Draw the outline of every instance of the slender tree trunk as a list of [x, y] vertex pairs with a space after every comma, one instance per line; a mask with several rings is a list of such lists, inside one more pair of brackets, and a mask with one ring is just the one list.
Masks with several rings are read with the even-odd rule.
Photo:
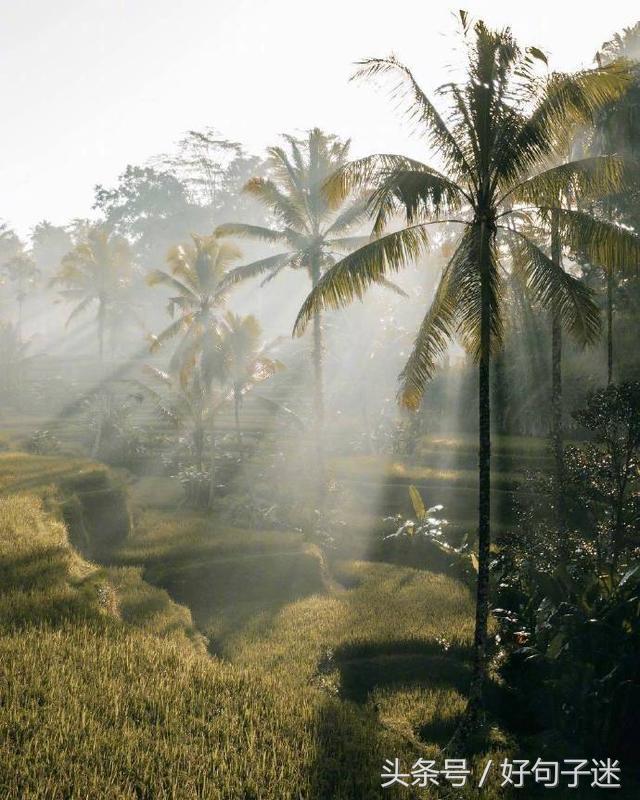
[[194, 453], [197, 471], [201, 473], [203, 466], [204, 432], [202, 428], [196, 427], [193, 433]]
[[[551, 366], [551, 437], [554, 461], [555, 501], [555, 508], [556, 518], [560, 540], [559, 544], [562, 557], [566, 560], [567, 552], [565, 537], [564, 463], [563, 427], [562, 423], [563, 413], [562, 390], [562, 329], [560, 320], [557, 314], [552, 312], [552, 343]], [[552, 260], [557, 267], [562, 268], [559, 228], [559, 217], [558, 212], [554, 210], [552, 218], [551, 251]]]
[[610, 385], [613, 381], [613, 363], [614, 357], [613, 334], [613, 305], [614, 281], [613, 270], [610, 268], [607, 272], [607, 384]]
[[[313, 414], [314, 420], [313, 424], [317, 464], [318, 498], [318, 504], [321, 509], [323, 505], [326, 487], [325, 459], [323, 438], [324, 428], [324, 408], [323, 341], [322, 318], [320, 312], [316, 311], [313, 317], [313, 357], [314, 378], [313, 401]], [[321, 277], [319, 255], [315, 253], [313, 257], [311, 272], [312, 285], [314, 289]]]
[[21, 295], [18, 298], [18, 315], [17, 332], [19, 340], [22, 341], [22, 332], [23, 310], [23, 305], [24, 301]]
[[105, 322], [105, 307], [104, 302], [101, 298], [99, 301], [98, 314], [98, 333], [99, 355], [99, 360], [101, 365], [103, 364], [104, 354], [104, 344]]
[[215, 480], [216, 476], [215, 463], [215, 438], [212, 424], [211, 429], [211, 443], [210, 466], [209, 494], [208, 501], [208, 508], [210, 511], [213, 507], [215, 496]]
[[478, 571], [476, 591], [476, 607], [473, 672], [465, 718], [456, 737], [463, 739], [481, 724], [484, 710], [484, 691], [487, 673], [488, 620], [490, 599], [489, 574], [491, 535], [490, 525], [491, 511], [491, 431], [490, 427], [491, 413], [490, 389], [491, 333], [491, 288], [490, 233], [486, 224], [482, 222], [480, 231], [481, 243], [481, 261], [480, 265], [481, 289], [480, 354], [478, 377], [478, 410], [479, 432], [478, 466], [479, 472], [478, 517]]
[[324, 421], [324, 402], [323, 369], [323, 341], [322, 320], [320, 312], [315, 312], [313, 318], [313, 353], [314, 375], [314, 415], [317, 429], [321, 432]]
[[97, 322], [98, 326], [99, 366], [99, 412], [96, 433], [90, 454], [92, 458], [97, 458], [99, 453], [102, 439], [106, 412], [105, 406], [106, 402], [104, 381], [105, 383], [104, 364], [104, 340], [105, 318], [105, 307], [103, 299], [101, 297], [99, 301]]
[[240, 427], [240, 406], [241, 396], [240, 391], [234, 388], [234, 416], [238, 449], [241, 457], [242, 455], [242, 437]]

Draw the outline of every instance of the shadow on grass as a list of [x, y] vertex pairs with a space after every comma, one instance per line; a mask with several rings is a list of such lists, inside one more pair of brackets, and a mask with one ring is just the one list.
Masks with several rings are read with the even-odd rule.
[[449, 687], [463, 694], [467, 691], [470, 679], [469, 652], [468, 648], [450, 648], [446, 650], [439, 642], [430, 640], [392, 640], [383, 642], [364, 642], [337, 649], [334, 654], [335, 664], [340, 674], [341, 697], [363, 705], [375, 689], [399, 686], [411, 686], [427, 688]]
[[375, 715], [368, 710], [335, 700], [328, 700], [318, 711], [314, 724], [315, 758], [310, 766], [309, 779], [309, 800], [326, 800], [333, 798], [366, 800], [370, 798], [412, 796], [396, 794], [394, 790], [383, 790], [380, 785], [381, 768], [385, 758], [394, 757], [395, 753], [386, 752], [380, 734], [380, 729]]

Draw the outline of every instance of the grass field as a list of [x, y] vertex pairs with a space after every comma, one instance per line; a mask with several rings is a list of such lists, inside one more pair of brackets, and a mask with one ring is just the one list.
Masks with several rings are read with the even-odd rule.
[[[167, 508], [166, 494], [143, 483], [131, 486], [133, 524], [126, 539], [109, 538], [108, 548], [95, 545], [82, 555], [70, 541], [68, 503], [75, 498], [90, 539], [110, 533], [91, 524], [88, 497], [118, 507], [117, 519], [123, 516], [123, 485], [103, 468], [75, 459], [50, 459], [5, 452], [0, 459], [0, 794], [8, 798], [191, 798], [275, 800], [355, 800], [371, 798], [463, 797], [494, 798], [506, 796], [494, 778], [486, 788], [380, 789], [383, 759], [398, 757], [408, 768], [420, 757], [442, 762], [443, 750], [466, 703], [474, 608], [468, 588], [448, 575], [381, 562], [336, 558], [329, 565], [320, 550], [298, 532], [246, 530], [218, 523], [215, 517]], [[490, 733], [470, 759], [476, 780], [486, 760], [516, 754], [523, 744], [500, 716], [494, 717]], [[536, 755], [545, 756], [544, 744], [535, 741]]]

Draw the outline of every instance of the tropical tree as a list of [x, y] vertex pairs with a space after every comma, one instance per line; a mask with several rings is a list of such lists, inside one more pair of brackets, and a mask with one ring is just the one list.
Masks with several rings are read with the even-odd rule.
[[207, 438], [214, 439], [214, 416], [226, 401], [224, 394], [219, 388], [214, 389], [211, 379], [203, 377], [199, 364], [192, 368], [187, 375], [180, 376], [174, 375], [147, 364], [145, 368], [146, 381], [136, 382], [144, 395], [152, 400], [158, 414], [176, 430], [186, 435], [189, 439], [192, 464], [184, 471], [183, 481], [188, 501], [199, 506], [211, 505], [215, 475], [215, 450], [212, 443], [210, 449], [210, 464], [205, 465]]
[[[618, 156], [577, 158], [572, 161], [569, 154], [559, 164], [555, 155], [553, 166], [554, 184], [546, 186], [540, 181], [531, 181], [514, 194], [520, 203], [519, 214], [526, 214], [531, 227], [530, 235], [535, 236], [537, 232], [548, 244], [550, 257], [558, 269], [563, 269], [567, 260], [579, 247], [581, 259], [609, 265], [610, 272], [616, 269], [621, 270], [640, 263], [640, 239], [632, 232], [619, 227], [601, 228], [601, 235], [594, 235], [593, 227], [599, 228], [599, 221], [593, 210], [594, 204], [626, 185], [624, 160]], [[562, 380], [563, 318], [551, 307], [551, 436], [555, 465], [556, 510], [561, 534], [564, 527], [564, 462]], [[576, 230], [567, 243], [563, 239], [560, 214], [563, 210], [573, 212], [573, 224]], [[517, 266], [521, 255], [520, 250], [511, 243], [513, 256]], [[578, 329], [577, 334], [578, 344], [589, 343]], [[573, 262], [574, 272], [578, 266]]]
[[[598, 63], [605, 64], [625, 58], [631, 63], [632, 78], [621, 97], [606, 105], [597, 118], [595, 135], [592, 142], [592, 150], [596, 153], [621, 153], [635, 161], [635, 174], [632, 181], [624, 186], [624, 191], [615, 192], [600, 205], [601, 211], [606, 217], [634, 227], [636, 231], [640, 229], [640, 193], [637, 169], [638, 156], [640, 152], [640, 23], [636, 23], [633, 27], [625, 29], [603, 45], [596, 57]], [[614, 354], [614, 297], [619, 275], [627, 272], [630, 265], [610, 263], [600, 265], [604, 273], [606, 284], [607, 333], [607, 380], [609, 384], [613, 382]]]
[[210, 419], [216, 405], [212, 397], [211, 388], [203, 379], [199, 369], [193, 369], [187, 380], [182, 381], [164, 371], [147, 364], [144, 369], [148, 382], [137, 384], [142, 390], [155, 401], [156, 409], [161, 417], [169, 422], [177, 429], [182, 430], [187, 429], [191, 440], [191, 446], [193, 453], [194, 465], [198, 471], [202, 471], [204, 467], [205, 446], [206, 434], [210, 427]]
[[[352, 230], [366, 218], [366, 205], [362, 198], [345, 194], [338, 203], [330, 204], [322, 188], [328, 178], [347, 162], [350, 145], [314, 127], [303, 140], [285, 135], [286, 147], [269, 147], [268, 168], [272, 177], [251, 179], [243, 189], [265, 205], [273, 215], [274, 225], [270, 227], [233, 223], [224, 224], [217, 229], [218, 234], [244, 236], [286, 246], [281, 252], [236, 268], [229, 273], [228, 282], [233, 283], [263, 275], [265, 284], [287, 268], [306, 271], [313, 288], [317, 286], [323, 274], [338, 258], [366, 241], [362, 236], [352, 236]], [[321, 428], [324, 416], [323, 363], [323, 338], [320, 308], [313, 311], [314, 418], [317, 432]]]
[[70, 233], [63, 227], [54, 225], [45, 219], [34, 226], [31, 232], [31, 251], [36, 267], [43, 277], [49, 280], [58, 269], [63, 258], [73, 247], [73, 242]]
[[25, 362], [29, 357], [27, 352], [31, 342], [22, 338], [18, 327], [10, 322], [0, 322], [0, 371], [2, 375], [2, 394], [9, 398], [13, 397], [20, 388], [22, 376], [22, 369]]
[[231, 388], [234, 410], [234, 416], [238, 445], [241, 449], [242, 441], [240, 426], [240, 409], [244, 398], [255, 386], [285, 368], [282, 363], [268, 355], [269, 347], [261, 342], [261, 328], [256, 318], [252, 315], [243, 317], [230, 311], [223, 317], [221, 344], [225, 378]]
[[67, 320], [67, 324], [92, 307], [96, 307], [96, 319], [99, 357], [102, 365], [104, 358], [105, 335], [110, 331], [112, 344], [114, 336], [121, 324], [134, 316], [129, 289], [132, 276], [132, 255], [127, 240], [111, 233], [104, 226], [96, 225], [87, 229], [85, 235], [63, 258], [59, 270], [50, 283], [63, 287], [59, 292], [63, 300], [75, 304]]
[[24, 304], [30, 292], [35, 286], [38, 273], [35, 262], [31, 255], [20, 246], [20, 250], [15, 255], [5, 262], [3, 270], [9, 280], [13, 285], [18, 306], [17, 329], [19, 335], [21, 335]]
[[[480, 720], [487, 665], [491, 501], [490, 364], [503, 338], [506, 244], [517, 257], [513, 265], [534, 298], [558, 316], [565, 326], [584, 341], [592, 341], [599, 333], [599, 317], [589, 289], [555, 262], [529, 233], [527, 219], [519, 207], [527, 197], [544, 196], [535, 207], [556, 216], [563, 240], [569, 244], [586, 236], [603, 247], [618, 240], [620, 229], [593, 219], [586, 224], [581, 214], [545, 200], [567, 182], [567, 174], [582, 174], [584, 163], [538, 168], [554, 154], [568, 129], [578, 120], [590, 119], [597, 107], [618, 96], [626, 80], [626, 69], [617, 65], [570, 75], [544, 74], [545, 58], [536, 48], [521, 49], [508, 30], [494, 31], [460, 13], [467, 55], [465, 80], [442, 87], [441, 96], [450, 102], [444, 116], [419, 86], [410, 70], [393, 57], [362, 61], [358, 74], [367, 78], [390, 74], [397, 78], [393, 94], [407, 100], [412, 121], [422, 129], [439, 157], [441, 170], [401, 155], [375, 155], [346, 164], [326, 185], [328, 199], [336, 203], [352, 192], [375, 187], [368, 206], [374, 220], [374, 239], [329, 268], [304, 302], [294, 328], [299, 335], [316, 313], [328, 308], [339, 308], [362, 296], [368, 287], [411, 262], [429, 248], [429, 226], [454, 225], [460, 232], [455, 251], [444, 268], [435, 295], [418, 332], [412, 352], [400, 376], [399, 402], [411, 409], [419, 407], [426, 384], [456, 333], [478, 364], [479, 477], [478, 566], [473, 677], [463, 731]], [[399, 229], [385, 234], [386, 225], [399, 213], [406, 223]]]
[[230, 242], [215, 234], [211, 236], [200, 236], [192, 234], [192, 245], [184, 244], [170, 249], [167, 258], [169, 271], [155, 270], [148, 275], [147, 282], [151, 285], [167, 286], [171, 291], [167, 309], [174, 321], [160, 334], [152, 337], [151, 346], [153, 352], [165, 342], [180, 335], [180, 341], [169, 363], [169, 373], [180, 373], [181, 380], [185, 381], [190, 371], [198, 364], [202, 369], [203, 381], [210, 382], [218, 366], [222, 311], [229, 291], [228, 267], [240, 257], [240, 251]]

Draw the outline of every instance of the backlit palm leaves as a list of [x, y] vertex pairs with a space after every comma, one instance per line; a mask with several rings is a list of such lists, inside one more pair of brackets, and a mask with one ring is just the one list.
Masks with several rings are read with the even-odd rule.
[[[479, 363], [479, 553], [474, 682], [469, 709], [478, 709], [486, 662], [490, 544], [490, 431], [489, 376], [491, 353], [502, 344], [505, 286], [509, 252], [516, 250], [520, 275], [535, 299], [556, 311], [577, 336], [586, 341], [596, 336], [600, 325], [591, 295], [575, 278], [556, 267], [532, 232], [540, 222], [536, 212], [551, 213], [557, 206], [553, 189], [568, 177], [547, 171], [557, 151], [565, 144], [575, 123], [590, 120], [597, 109], [620, 94], [628, 77], [625, 67], [616, 65], [572, 75], [546, 75], [544, 57], [537, 49], [520, 49], [508, 30], [493, 32], [481, 22], [472, 25], [466, 14], [461, 14], [467, 57], [465, 81], [440, 89], [446, 110], [443, 115], [418, 85], [410, 70], [394, 58], [366, 60], [360, 64], [359, 77], [394, 77], [393, 95], [406, 103], [410, 119], [436, 154], [438, 169], [398, 155], [376, 155], [344, 166], [326, 186], [329, 201], [337, 203], [351, 191], [374, 188], [367, 208], [375, 220], [374, 233], [380, 237], [348, 255], [324, 274], [301, 308], [294, 331], [301, 334], [310, 319], [322, 309], [344, 307], [368, 288], [428, 250], [431, 226], [448, 224], [461, 230], [457, 246], [443, 273], [434, 298], [418, 333], [412, 353], [400, 377], [400, 402], [412, 409], [419, 407], [426, 383], [452, 337], [457, 335]], [[558, 208], [565, 236], [585, 236], [591, 248], [606, 247], [606, 241], [626, 242], [626, 232], [593, 221], [588, 228], [579, 214]], [[587, 184], [594, 171], [592, 165], [576, 163], [570, 168], [574, 179]], [[381, 235], [388, 222], [400, 217], [403, 228]], [[521, 210], [525, 200], [535, 207], [529, 214]], [[615, 166], [602, 166], [607, 175], [615, 172]]]
[[[270, 178], [255, 178], [247, 183], [244, 190], [263, 203], [273, 215], [274, 224], [271, 228], [234, 223], [222, 225], [216, 230], [219, 235], [246, 236], [280, 246], [280, 252], [232, 270], [227, 279], [228, 284], [260, 276], [267, 282], [286, 268], [301, 269], [307, 272], [314, 287], [323, 273], [343, 255], [366, 241], [349, 233], [366, 217], [366, 203], [350, 192], [345, 192], [338, 203], [330, 203], [324, 191], [324, 183], [336, 170], [345, 165], [350, 143], [344, 143], [314, 128], [303, 141], [286, 136], [286, 147], [273, 147], [269, 149]], [[323, 415], [322, 380], [322, 337], [320, 313], [319, 308], [312, 314], [314, 321], [315, 414], [318, 423]]]
[[105, 333], [108, 328], [113, 332], [122, 319], [132, 313], [128, 293], [132, 272], [132, 256], [128, 243], [122, 238], [111, 233], [100, 225], [88, 229], [86, 235], [62, 260], [60, 269], [50, 283], [61, 285], [60, 295], [66, 300], [75, 304], [68, 318], [67, 324], [92, 306], [97, 307], [97, 328], [100, 360], [103, 358]]
[[268, 348], [261, 342], [261, 329], [256, 317], [249, 315], [244, 317], [227, 311], [222, 321], [222, 331], [221, 346], [225, 381], [231, 387], [237, 436], [240, 442], [240, 425], [239, 414], [243, 399], [255, 386], [284, 368], [283, 363], [268, 356]]
[[224, 305], [228, 291], [228, 270], [231, 264], [240, 257], [240, 252], [234, 245], [216, 235], [206, 237], [192, 235], [193, 244], [174, 247], [167, 256], [169, 271], [155, 270], [147, 278], [149, 285], [164, 285], [172, 291], [168, 304], [168, 312], [176, 320], [152, 340], [152, 349], [156, 349], [167, 340], [180, 335], [181, 339], [172, 357], [169, 367], [170, 372], [179, 372], [184, 381], [197, 362], [201, 366], [204, 381], [210, 383], [214, 375], [219, 371], [221, 354], [219, 347], [221, 310]]

